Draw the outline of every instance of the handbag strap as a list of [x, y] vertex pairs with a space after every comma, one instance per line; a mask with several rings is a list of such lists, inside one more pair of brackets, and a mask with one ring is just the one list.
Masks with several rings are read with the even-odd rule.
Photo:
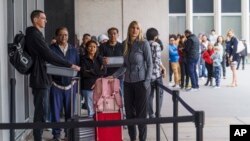
[[[120, 85], [118, 84], [120, 84], [118, 79], [114, 78], [113, 81], [113, 93], [116, 103], [119, 107], [122, 107], [122, 103], [121, 98], [119, 91], [120, 89]], [[117, 98], [118, 97], [120, 98]]]

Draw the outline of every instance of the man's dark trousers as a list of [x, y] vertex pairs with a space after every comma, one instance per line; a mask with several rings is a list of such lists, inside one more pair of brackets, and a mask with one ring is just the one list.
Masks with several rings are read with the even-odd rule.
[[[47, 112], [48, 110], [46, 109], [47, 107], [48, 100], [49, 88], [33, 88], [32, 91], [34, 98], [34, 105], [35, 109], [34, 114], [34, 123], [37, 122], [46, 122], [46, 115], [48, 114]], [[33, 131], [34, 141], [42, 141], [42, 137], [43, 129], [34, 129]]]
[[191, 80], [192, 88], [197, 88], [195, 89], [199, 88], [198, 80], [198, 76], [196, 71], [197, 67], [196, 68], [199, 59], [198, 58], [196, 59], [192, 58], [188, 58], [187, 62], [188, 60], [188, 64], [189, 74]]

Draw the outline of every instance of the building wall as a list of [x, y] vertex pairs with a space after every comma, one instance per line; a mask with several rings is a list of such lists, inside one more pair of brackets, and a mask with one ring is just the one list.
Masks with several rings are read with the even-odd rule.
[[165, 40], [167, 36], [168, 24], [168, 20], [167, 16], [168, 10], [168, 4], [166, 0], [156, 0], [153, 5], [151, 0], [97, 0], [99, 1], [93, 0], [86, 0], [84, 1], [80, 0], [76, 0], [75, 4], [76, 28], [76, 33], [80, 38], [85, 33], [89, 33], [96, 36], [102, 33], [106, 33], [108, 28], [114, 26], [118, 28], [120, 32], [120, 38], [125, 40], [127, 32], [127, 28], [129, 24], [132, 20], [136, 20], [140, 22], [143, 28], [144, 33], [148, 27], [156, 27], [160, 32], [160, 37]]
[[75, 24], [76, 24], [75, 28], [75, 32], [78, 36], [81, 41], [81, 39], [83, 34], [85, 33], [89, 33], [92, 35], [98, 36], [99, 34], [106, 33], [106, 32], [108, 28], [113, 26], [118, 28], [120, 32], [122, 29], [122, 17], [121, 4], [121, 0], [83, 0], [85, 1], [80, 0], [76, 0], [75, 3]]
[[124, 27], [123, 25], [124, 31], [124, 35], [127, 35], [128, 26], [131, 21], [136, 20], [142, 25], [144, 34], [148, 28], [153, 27], [157, 28], [159, 30], [160, 38], [161, 39], [165, 42], [166, 42], [168, 34], [168, 15], [167, 17], [168, 9], [168, 2], [165, 0], [154, 0], [156, 1], [148, 0], [124, 0]]
[[[160, 39], [164, 42], [165, 46], [167, 41], [168, 35], [168, 1], [164, 0], [154, 0], [156, 1], [148, 0], [83, 0], [75, 0], [75, 9], [76, 25], [75, 27], [76, 33], [81, 40], [83, 33], [89, 33], [96, 36], [102, 33], [106, 33], [108, 28], [114, 26], [118, 28], [120, 32], [120, 39], [123, 40], [126, 38], [128, 25], [131, 21], [136, 20], [142, 25], [144, 34], [148, 28], [153, 27], [158, 28], [160, 35]], [[166, 61], [167, 55], [167, 51], [163, 51], [163, 56], [165, 65], [167, 65]]]

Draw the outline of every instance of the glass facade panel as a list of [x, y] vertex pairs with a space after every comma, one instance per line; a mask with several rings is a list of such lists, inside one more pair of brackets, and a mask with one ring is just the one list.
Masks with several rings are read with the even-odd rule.
[[210, 33], [211, 29], [214, 29], [214, 17], [212, 16], [194, 16], [193, 19], [193, 33], [197, 35], [200, 33], [206, 34], [208, 35]]
[[222, 35], [225, 36], [226, 36], [227, 33], [229, 29], [233, 29], [235, 36], [240, 39], [242, 38], [241, 35], [241, 17], [239, 16], [223, 16], [222, 19], [222, 23], [221, 27]]
[[185, 6], [186, 8], [185, 4], [186, 6], [186, 1], [184, 0], [169, 0], [169, 13], [186, 13], [186, 9]]
[[241, 0], [222, 0], [222, 5], [221, 3], [222, 8], [222, 12], [225, 13], [237, 13], [241, 12]]
[[185, 29], [186, 25], [185, 26], [186, 20], [185, 16], [170, 16], [169, 19], [169, 34], [176, 34], [181, 33], [179, 34], [184, 34]]
[[196, 13], [213, 13], [213, 0], [193, 0], [193, 12]]

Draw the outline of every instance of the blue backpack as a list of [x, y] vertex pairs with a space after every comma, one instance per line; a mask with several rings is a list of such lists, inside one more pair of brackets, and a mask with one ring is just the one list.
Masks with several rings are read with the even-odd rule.
[[27, 75], [28, 74], [31, 72], [32, 64], [33, 66], [33, 61], [31, 57], [25, 49], [25, 35], [20, 31], [21, 32], [15, 35], [13, 43], [9, 43], [8, 46], [8, 52], [9, 60], [12, 65], [19, 73]]

